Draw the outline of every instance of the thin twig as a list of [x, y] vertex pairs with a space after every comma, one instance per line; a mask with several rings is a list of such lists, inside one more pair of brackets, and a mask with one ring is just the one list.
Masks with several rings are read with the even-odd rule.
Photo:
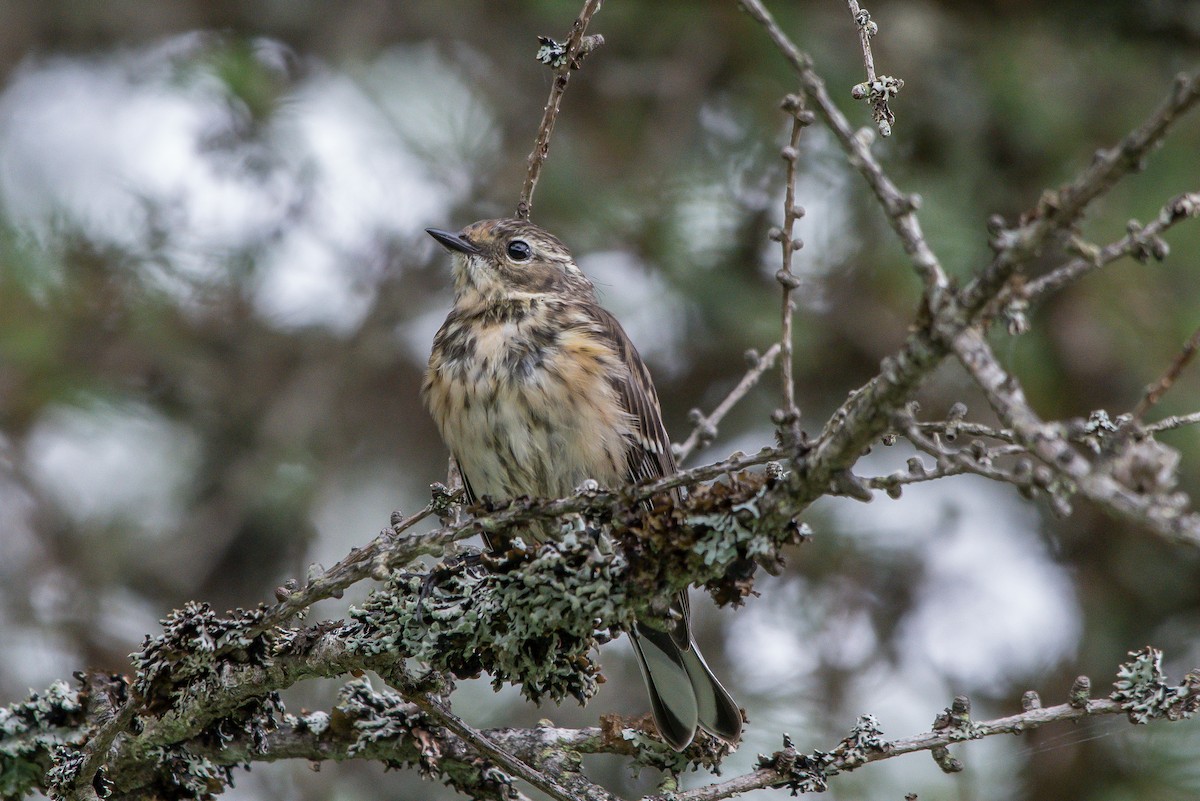
[[691, 414], [694, 426], [687, 439], [681, 444], [674, 447], [677, 464], [682, 465], [697, 449], [705, 447], [716, 438], [718, 425], [726, 414], [756, 385], [764, 372], [772, 367], [781, 350], [781, 343], [776, 343], [760, 356], [754, 356], [754, 362], [739, 382], [708, 416], [704, 416], [698, 409], [694, 409]]
[[925, 285], [928, 305], [936, 309], [949, 282], [937, 256], [927, 244], [915, 213], [920, 204], [919, 196], [903, 194], [887, 176], [870, 151], [869, 140], [874, 135], [867, 129], [868, 136], [859, 136], [829, 95], [823, 80], [812, 68], [812, 59], [794, 44], [759, 0], [738, 0], [739, 4], [749, 15], [763, 26], [780, 51], [797, 72], [804, 92], [813, 103], [814, 109], [834, 135], [850, 162], [865, 179], [883, 208], [888, 220]]
[[401, 535], [433, 513], [435, 505], [431, 503], [409, 517], [396, 521], [390, 529], [386, 530], [365, 546], [354, 550], [335, 565], [317, 576], [311, 577], [303, 588], [292, 591], [282, 588], [276, 592], [282, 598], [250, 635], [255, 635], [285, 622], [318, 601], [339, 596], [346, 589], [376, 572], [382, 562], [387, 562], [389, 566], [403, 559], [411, 560], [423, 555], [435, 553], [456, 537], [452, 535], [443, 540], [435, 535], [446, 530], [441, 529], [428, 535], [399, 539]]
[[[1020, 291], [1020, 298], [1028, 301], [1060, 289], [1083, 276], [1124, 256], [1133, 255], [1142, 262], [1151, 258], [1162, 259], [1167, 255], [1165, 243], [1158, 237], [1176, 223], [1184, 219], [1200, 217], [1200, 192], [1191, 192], [1177, 196], [1164, 205], [1155, 219], [1144, 226], [1130, 224], [1131, 229], [1126, 236], [1100, 249], [1089, 252], [1027, 283]], [[1077, 250], [1087, 249], [1084, 244], [1076, 242]]]
[[796, 202], [796, 186], [799, 142], [802, 130], [813, 122], [813, 114], [805, 108], [803, 95], [787, 95], [781, 107], [792, 116], [792, 126], [788, 145], [782, 149], [781, 154], [786, 164], [786, 173], [783, 224], [782, 229], [774, 229], [771, 233], [781, 246], [781, 268], [775, 275], [782, 289], [781, 315], [782, 321], [781, 342], [782, 346], [781, 373], [783, 389], [783, 407], [778, 411], [776, 422], [785, 444], [793, 444], [799, 441], [799, 411], [796, 406], [793, 370], [793, 318], [794, 302], [791, 294], [800, 284], [792, 269], [793, 254], [802, 247], [802, 241], [794, 236], [795, 223], [805, 212]]
[[874, 32], [869, 23], [871, 22], [869, 13], [865, 9], [861, 9], [857, 0], [848, 0], [848, 7], [851, 15], [859, 29], [861, 45], [863, 50], [864, 62], [868, 82], [874, 82], [876, 78], [873, 56], [870, 44], [870, 38]]
[[[960, 743], [967, 739], [973, 740], [1003, 734], [1012, 734], [1039, 728], [1049, 723], [1064, 721], [1075, 721], [1094, 716], [1119, 714], [1126, 711], [1121, 703], [1108, 699], [1095, 699], [1080, 707], [1067, 703], [1051, 707], [1031, 709], [1015, 715], [988, 721], [970, 722], [969, 736], [960, 728], [954, 727], [932, 730], [891, 742], [885, 750], [860, 752], [854, 761], [840, 757], [824, 769], [826, 774], [855, 768], [863, 764], [877, 762], [920, 751], [927, 751]], [[760, 789], [786, 786], [790, 777], [773, 768], [762, 768], [751, 773], [719, 783], [715, 783], [672, 795], [672, 801], [718, 801]]]
[[868, 100], [872, 103], [873, 117], [881, 136], [889, 137], [896, 119], [890, 108], [889, 100], [897, 94], [904, 84], [903, 79], [887, 76], [877, 76], [875, 69], [870, 40], [878, 31], [878, 25], [872, 20], [869, 12], [865, 9], [861, 8], [856, 0], [847, 0], [851, 15], [859, 31], [860, 42], [862, 47], [867, 78], [866, 82], [856, 85], [852, 90], [852, 98], [863, 100]]
[[1183, 370], [1191, 361], [1200, 347], [1200, 328], [1197, 328], [1163, 376], [1154, 384], [1148, 388], [1145, 395], [1133, 412], [1133, 418], [1140, 421], [1147, 411], [1158, 402], [1161, 398], [1174, 384]]
[[600, 8], [602, 0], [587, 0], [572, 27], [562, 61], [555, 69], [555, 75], [549, 97], [546, 103], [533, 148], [528, 158], [528, 169], [515, 214], [520, 219], [528, 219], [532, 208], [532, 200], [542, 167], [548, 155], [550, 138], [561, 106], [561, 101], [572, 70], [577, 67], [581, 44], [590, 19]]
[[[441, 722], [445, 727], [473, 747], [476, 751], [493, 760], [505, 770], [559, 801], [581, 801], [580, 795], [567, 789], [551, 777], [537, 770], [493, 742], [485, 735], [472, 727], [456, 715], [438, 699], [428, 694], [418, 693], [407, 697], [418, 707]], [[615, 801], [614, 797], [597, 785], [588, 784], [595, 792], [587, 794], [587, 798], [604, 799], [608, 801]]]
[[1181, 427], [1200, 424], [1200, 412], [1195, 412], [1189, 414], [1169, 417], [1152, 424], [1145, 426], [1145, 430], [1152, 434], [1176, 429]]
[[1200, 547], [1200, 514], [1183, 512], [1175, 498], [1159, 493], [1141, 493], [1119, 483], [1109, 471], [1093, 464], [1069, 443], [1061, 425], [1047, 424], [1038, 417], [1027, 400], [1019, 382], [1002, 368], [980, 331], [968, 326], [951, 336], [952, 346], [960, 361], [975, 380], [1002, 421], [1013, 430], [1020, 444], [1061, 478], [1070, 483], [1079, 494], [1111, 513], [1150, 529], [1168, 541], [1193, 547]]
[[1072, 182], [1055, 190], [1044, 192], [1035, 209], [1025, 215], [1020, 226], [1004, 230], [1002, 222], [996, 226], [991, 244], [996, 253], [991, 264], [960, 293], [960, 301], [970, 314], [982, 313], [991, 303], [1016, 270], [1035, 257], [1057, 232], [1067, 231], [1075, 224], [1091, 202], [1108, 191], [1123, 177], [1141, 168], [1145, 158], [1163, 139], [1173, 124], [1200, 101], [1200, 70], [1190, 75], [1184, 74], [1177, 76], [1170, 93], [1146, 121], [1111, 148], [1097, 151], [1090, 165], [1077, 175]]
[[1025, 450], [1021, 446], [1009, 445], [987, 449], [982, 458], [939, 447], [935, 440], [922, 436], [918, 427], [906, 428], [906, 438], [920, 450], [935, 457], [937, 461], [933, 468], [926, 468], [917, 457], [910, 458], [907, 470], [897, 471], [889, 475], [864, 478], [864, 482], [870, 489], [886, 491], [894, 497], [898, 497], [899, 489], [905, 486], [961, 475], [971, 474], [1014, 484], [1014, 475], [1008, 471], [992, 466], [992, 460], [1004, 457], [1024, 454]]
[[952, 430], [957, 436], [984, 437], [1008, 443], [1015, 443], [1015, 438], [1012, 431], [1008, 429], [998, 429], [987, 425], [966, 421], [937, 421], [933, 422], [918, 422], [914, 424], [918, 431], [943, 434]]

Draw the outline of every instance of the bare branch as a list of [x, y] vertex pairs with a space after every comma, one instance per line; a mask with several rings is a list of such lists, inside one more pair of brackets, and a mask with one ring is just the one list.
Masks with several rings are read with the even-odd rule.
[[794, 304], [791, 294], [800, 283], [792, 271], [793, 254], [802, 247], [802, 241], [794, 236], [795, 222], [804, 215], [804, 209], [797, 205], [795, 189], [799, 156], [798, 146], [802, 130], [813, 122], [813, 114], [804, 107], [804, 97], [800, 95], [788, 95], [780, 106], [792, 117], [792, 123], [789, 144], [782, 149], [781, 155], [786, 164], [786, 172], [783, 226], [770, 232], [771, 238], [779, 242], [781, 249], [781, 268], [775, 275], [782, 289], [781, 317], [782, 323], [781, 343], [782, 347], [781, 374], [783, 389], [783, 406], [776, 414], [775, 422], [785, 443], [793, 444], [799, 441], [799, 411], [796, 406], [793, 372], [793, 342], [792, 323]]
[[1012, 428], [1021, 445], [1063, 479], [1069, 481], [1077, 492], [1113, 514], [1149, 528], [1170, 541], [1200, 548], [1200, 515], [1183, 511], [1187, 499], [1167, 492], [1167, 487], [1152, 487], [1140, 492], [1115, 480], [1112, 463], [1092, 464], [1068, 442], [1061, 426], [1046, 424], [1033, 412], [1018, 381], [999, 365], [980, 332], [971, 327], [957, 333], [952, 340], [955, 353], [984, 392], [990, 404], [1003, 421]]
[[1108, 190], [1126, 175], [1140, 168], [1145, 157], [1163, 139], [1174, 123], [1200, 100], [1200, 71], [1191, 75], [1182, 74], [1177, 77], [1170, 93], [1145, 122], [1112, 148], [1097, 151], [1091, 164], [1069, 184], [1043, 194], [1034, 210], [1028, 213], [1018, 227], [1006, 230], [1001, 223], [994, 225], [992, 245], [997, 254], [989, 266], [962, 291], [960, 301], [970, 313], [975, 314], [989, 304], [1014, 272], [1040, 252], [1056, 232], [1069, 230], [1078, 220], [1089, 204]]
[[850, 13], [859, 29], [860, 39], [863, 51], [864, 61], [868, 82], [876, 81], [876, 76], [873, 57], [870, 44], [870, 38], [877, 33], [878, 27], [872, 20], [868, 11], [861, 8], [856, 0], [847, 0]]
[[1200, 412], [1196, 412], [1189, 414], [1169, 417], [1155, 423], [1146, 426], [1145, 430], [1151, 434], [1175, 429], [1186, 426], [1200, 424]]
[[754, 351], [747, 351], [747, 359], [752, 362], [749, 368], [738, 383], [707, 417], [698, 409], [693, 409], [690, 414], [694, 427], [685, 441], [681, 444], [673, 446], [677, 462], [680, 466], [698, 449], [707, 446], [716, 438], [718, 431], [717, 427], [727, 413], [757, 384], [763, 373], [773, 366], [781, 350], [781, 343], [776, 343], [760, 356]]
[[573, 782], [573, 789], [568, 789], [549, 776], [533, 768], [506, 749], [493, 742], [483, 733], [470, 726], [455, 714], [441, 701], [428, 694], [418, 694], [409, 698], [413, 703], [439, 721], [449, 730], [461, 738], [476, 751], [487, 756], [513, 775], [519, 777], [547, 795], [560, 801], [615, 801], [615, 797], [599, 786], [585, 780], [577, 774], [578, 781]]
[[1131, 220], [1129, 234], [1099, 250], [1078, 241], [1074, 243], [1076, 251], [1082, 251], [1079, 257], [1027, 283], [1018, 293], [1023, 300], [1032, 300], [1059, 289], [1089, 273], [1122, 257], [1131, 255], [1143, 262], [1151, 258], [1162, 260], [1167, 256], [1169, 249], [1159, 236], [1179, 221], [1200, 216], [1200, 192], [1190, 192], [1178, 196], [1167, 203], [1152, 222], [1142, 226]]
[[811, 59], [791, 41], [759, 0], [739, 0], [739, 4], [753, 18], [765, 27], [770, 37], [799, 75], [802, 88], [849, 158], [850, 163], [862, 174], [882, 206], [889, 221], [925, 284], [928, 303], [933, 309], [940, 305], [940, 296], [950, 285], [938, 258], [926, 242], [915, 213], [921, 201], [917, 195], [904, 195], [884, 173], [869, 149], [870, 137], [857, 134], [829, 96], [822, 78], [813, 71]]
[[930, 751], [946, 771], [961, 769], [948, 753], [948, 746], [1003, 734], [1021, 734], [1055, 722], [1076, 721], [1091, 717], [1125, 714], [1133, 724], [1143, 724], [1155, 719], [1175, 721], [1192, 717], [1200, 706], [1200, 673], [1189, 673], [1180, 686], [1169, 686], [1161, 670], [1161, 653], [1149, 647], [1130, 654], [1131, 661], [1120, 666], [1112, 695], [1102, 699], [1090, 699], [1090, 680], [1080, 676], [1066, 703], [1043, 708], [1035, 692], [1025, 693], [1022, 713], [986, 721], [971, 720], [969, 699], [957, 697], [953, 705], [937, 715], [931, 730], [894, 741], [883, 741], [873, 719], [864, 715], [852, 733], [830, 751], [817, 751], [810, 755], [799, 754], [785, 738], [785, 749], [769, 757], [760, 757], [760, 768], [752, 773], [672, 795], [673, 801], [717, 801], [767, 787], [786, 787], [796, 792], [825, 790], [827, 777], [872, 763], [920, 751]]
[[1134, 420], [1140, 420], [1145, 414], [1174, 384], [1185, 367], [1190, 363], [1200, 345], [1200, 327], [1192, 335], [1164, 374], [1157, 383], [1148, 388], [1145, 395], [1134, 410], [1133, 415]]
[[[562, 98], [567, 86], [571, 71], [577, 68], [583, 53], [584, 36], [591, 17], [599, 10], [602, 0], [587, 0], [573, 25], [563, 52], [552, 59], [555, 75], [549, 97], [545, 106], [533, 149], [528, 158], [528, 169], [517, 206], [516, 216], [521, 219], [528, 219], [532, 208], [532, 200], [542, 167], [548, 155], [550, 138], [560, 110]], [[603, 42], [602, 37], [592, 37], [589, 41], [589, 51]]]
[[864, 480], [871, 489], [885, 490], [891, 498], [899, 498], [904, 486], [967, 474], [973, 474], [1021, 486], [1020, 478], [1010, 471], [1000, 469], [993, 464], [996, 460], [1026, 453], [1022, 447], [1015, 445], [974, 449], [966, 451], [948, 449], [935, 439], [927, 437], [920, 431], [919, 424], [914, 424], [905, 428], [906, 438], [920, 450], [936, 457], [936, 462], [932, 468], [927, 467], [918, 456], [909, 459], [905, 470], [899, 470], [889, 475], [868, 478]]

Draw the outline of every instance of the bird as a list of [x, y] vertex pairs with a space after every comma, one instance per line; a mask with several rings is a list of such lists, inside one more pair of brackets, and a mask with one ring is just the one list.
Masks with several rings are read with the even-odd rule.
[[[468, 503], [488, 495], [496, 501], [519, 497], [558, 498], [568, 496], [589, 479], [610, 488], [676, 473], [676, 464], [650, 372], [617, 319], [599, 304], [594, 286], [560, 239], [529, 220], [506, 218], [477, 221], [456, 232], [429, 227], [425, 231], [453, 255], [454, 302], [434, 340], [421, 395], [458, 467]], [[678, 621], [669, 632], [639, 620], [629, 633], [657, 727], [664, 741], [678, 752], [688, 747], [699, 728], [731, 744], [738, 742], [743, 722], [739, 707], [708, 667], [691, 634], [687, 590], [678, 593], [672, 610]]]

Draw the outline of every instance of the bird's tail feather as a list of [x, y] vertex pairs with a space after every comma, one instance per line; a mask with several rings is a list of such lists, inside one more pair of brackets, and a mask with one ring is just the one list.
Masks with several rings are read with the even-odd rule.
[[664, 740], [677, 751], [683, 750], [693, 740], [698, 721], [698, 708], [688, 672], [678, 648], [667, 633], [638, 624], [635, 631], [630, 632], [639, 667], [647, 688], [656, 724]]
[[693, 739], [697, 726], [731, 743], [735, 742], [740, 734], [742, 722], [740, 709], [712, 673], [689, 636], [687, 648], [681, 648], [671, 634], [638, 623], [631, 637], [650, 699], [656, 723], [664, 740], [676, 750], [683, 750]]

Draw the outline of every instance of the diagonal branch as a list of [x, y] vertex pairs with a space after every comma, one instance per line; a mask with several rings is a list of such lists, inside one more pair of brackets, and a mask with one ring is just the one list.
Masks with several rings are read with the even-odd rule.
[[416, 694], [409, 698], [419, 708], [439, 721], [443, 726], [469, 744], [471, 748], [493, 760], [511, 774], [524, 780], [542, 792], [558, 801], [616, 801], [615, 797], [599, 786], [583, 779], [579, 776], [572, 789], [566, 788], [552, 777], [532, 767], [506, 749], [495, 743], [485, 734], [473, 728], [450, 710], [443, 702], [429, 694]]
[[1134, 420], [1141, 420], [1147, 411], [1157, 403], [1160, 399], [1174, 384], [1186, 366], [1191, 362], [1200, 346], [1200, 328], [1197, 328], [1161, 378], [1147, 389], [1146, 393], [1132, 413]]
[[1140, 261], [1155, 258], [1160, 260], [1166, 257], [1168, 248], [1160, 238], [1161, 234], [1182, 220], [1200, 216], [1200, 192], [1189, 192], [1173, 198], [1161, 209], [1155, 220], [1142, 227], [1131, 220], [1129, 233], [1124, 237], [1098, 250], [1087, 248], [1078, 242], [1079, 249], [1091, 251], [1051, 271], [1028, 282], [1020, 293], [1022, 299], [1031, 300], [1060, 289], [1085, 275], [1122, 257], [1132, 255]]
[[773, 366], [781, 351], [781, 343], [775, 343], [762, 356], [752, 350], [747, 352], [747, 358], [753, 362], [738, 383], [709, 415], [705, 416], [699, 409], [693, 409], [690, 414], [694, 427], [685, 441], [674, 448], [677, 463], [681, 465], [698, 449], [709, 445], [717, 437], [717, 427], [724, 417], [758, 382], [763, 374]]
[[1163, 139], [1174, 123], [1200, 100], [1200, 70], [1191, 75], [1180, 74], [1176, 79], [1170, 93], [1145, 122], [1113, 147], [1097, 151], [1091, 164], [1066, 185], [1043, 194], [1036, 207], [1017, 228], [997, 231], [992, 244], [997, 253], [989, 266], [962, 291], [961, 302], [972, 314], [980, 311], [993, 300], [1012, 274], [1041, 251], [1055, 233], [1069, 230], [1078, 220], [1091, 202], [1106, 192], [1122, 178], [1141, 167], [1145, 158]]
[[931, 730], [894, 741], [884, 741], [873, 716], [862, 716], [850, 735], [829, 751], [817, 751], [809, 755], [799, 753], [785, 737], [785, 749], [769, 757], [760, 757], [760, 769], [743, 776], [672, 795], [670, 801], [718, 801], [762, 788], [789, 788], [793, 793], [824, 790], [829, 776], [868, 764], [920, 751], [928, 751], [946, 772], [961, 770], [961, 763], [949, 756], [948, 746], [1003, 734], [1019, 734], [1056, 722], [1075, 722], [1091, 717], [1125, 714], [1132, 724], [1144, 724], [1155, 719], [1174, 721], [1193, 717], [1200, 708], [1200, 672], [1191, 671], [1177, 687], [1169, 685], [1161, 669], [1162, 652], [1150, 647], [1130, 653], [1131, 661], [1120, 666], [1111, 696], [1099, 699], [1090, 698], [1090, 680], [1085, 676], [1078, 677], [1066, 703], [1044, 708], [1035, 692], [1028, 692], [1023, 696], [1021, 713], [985, 721], [971, 720], [969, 699], [960, 696], [943, 712], [937, 715]]
[[966, 328], [953, 335], [951, 342], [955, 353], [987, 397], [989, 403], [1006, 426], [1011, 428], [1020, 444], [1062, 478], [1070, 482], [1079, 494], [1113, 514], [1149, 528], [1169, 541], [1200, 548], [1200, 514], [1184, 512], [1180, 505], [1187, 499], [1167, 494], [1161, 487], [1139, 492], [1114, 478], [1113, 464], [1101, 462], [1092, 463], [1070, 444], [1061, 426], [1043, 422], [1031, 408], [1018, 381], [1001, 367], [980, 332], [972, 328]]

